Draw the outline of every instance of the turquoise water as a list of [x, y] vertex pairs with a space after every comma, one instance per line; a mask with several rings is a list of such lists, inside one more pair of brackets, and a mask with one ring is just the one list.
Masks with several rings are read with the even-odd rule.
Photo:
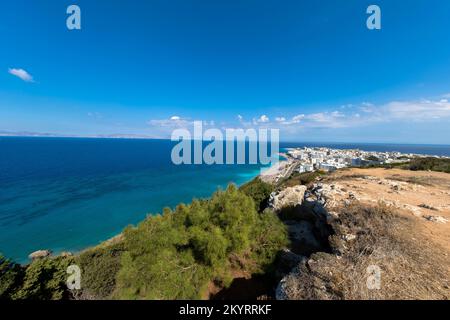
[[61, 251], [77, 251], [105, 240], [121, 232], [126, 225], [138, 223], [148, 215], [160, 212], [164, 206], [174, 207], [181, 202], [189, 202], [195, 197], [206, 197], [219, 188], [224, 188], [230, 183], [242, 184], [259, 174], [261, 167], [254, 165], [195, 166], [189, 165], [174, 166], [169, 158], [173, 142], [160, 140], [69, 139], [55, 138], [0, 138], [0, 252], [18, 262], [26, 262], [28, 254], [39, 249], [49, 249], [57, 253]]
[[[121, 232], [126, 225], [138, 223], [148, 215], [160, 212], [164, 206], [174, 207], [181, 202], [189, 202], [195, 197], [207, 197], [218, 188], [224, 188], [230, 183], [242, 184], [260, 173], [260, 165], [221, 165], [217, 166], [197, 165], [174, 166], [169, 158], [173, 143], [166, 140], [45, 138], [10, 138], [0, 138], [0, 252], [19, 262], [26, 263], [28, 254], [38, 249], [49, 249], [57, 253], [61, 251], [76, 251], [99, 243]], [[450, 146], [438, 146], [359, 144], [328, 144], [332, 148], [359, 148], [364, 150], [412, 152], [430, 154], [450, 155]], [[280, 147], [313, 146], [327, 146], [327, 144], [286, 143]]]

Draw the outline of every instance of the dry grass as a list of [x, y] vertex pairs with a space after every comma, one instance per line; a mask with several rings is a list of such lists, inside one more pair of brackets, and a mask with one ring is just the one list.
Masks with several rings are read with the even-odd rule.
[[436, 185], [438, 184], [436, 180], [437, 179], [432, 177], [416, 176], [407, 176], [393, 175], [387, 178], [394, 181], [397, 181], [404, 182], [425, 186], [431, 186]]
[[[354, 203], [338, 209], [339, 217], [331, 222], [335, 234], [329, 238], [334, 254], [320, 253], [313, 254], [309, 260], [298, 267], [297, 274], [288, 277], [287, 282], [290, 288], [290, 299], [450, 299], [450, 282], [449, 259], [440, 248], [421, 237], [417, 231], [416, 220], [400, 215], [392, 208], [382, 204], [371, 206]], [[367, 280], [370, 275], [367, 271], [368, 266], [378, 266], [381, 271], [381, 289], [368, 289]], [[356, 239], [348, 240], [348, 235], [355, 235]]]

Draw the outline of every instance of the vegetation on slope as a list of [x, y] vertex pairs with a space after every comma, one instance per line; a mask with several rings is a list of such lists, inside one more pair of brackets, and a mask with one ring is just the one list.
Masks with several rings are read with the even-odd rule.
[[296, 186], [297, 185], [308, 185], [315, 181], [317, 178], [326, 175], [326, 173], [322, 171], [318, 170], [320, 171], [308, 172], [301, 173], [297, 172], [293, 172], [290, 176], [285, 178], [278, 182], [277, 187], [281, 189], [283, 188]]
[[371, 164], [366, 167], [380, 167], [389, 169], [394, 168], [398, 168], [407, 170], [418, 171], [433, 171], [450, 173], [450, 159], [444, 158], [428, 157], [423, 158], [414, 158], [407, 162], [396, 163], [386, 164]]
[[41, 300], [60, 299], [67, 298], [68, 294], [66, 284], [67, 275], [66, 271], [68, 266], [73, 262], [71, 257], [67, 257], [45, 258], [34, 261], [25, 268], [8, 260], [0, 255], [0, 299], [26, 299]]
[[[233, 260], [248, 261], [248, 265], [238, 266], [252, 273], [263, 273], [269, 270], [278, 253], [288, 243], [286, 228], [272, 211], [257, 211], [268, 195], [268, 186], [258, 179], [240, 190], [232, 184], [225, 191], [218, 191], [208, 200], [195, 200], [189, 205], [181, 204], [173, 210], [165, 209], [162, 214], [149, 217], [136, 226], [127, 227], [118, 241], [89, 249], [74, 257], [43, 258], [35, 261], [26, 267], [21, 267], [3, 258], [0, 259], [0, 298], [15, 299], [62, 299], [66, 298], [89, 299], [115, 298], [120, 299], [190, 299], [203, 298], [208, 285], [212, 282], [226, 288], [232, 281]], [[70, 297], [65, 285], [67, 267], [71, 264], [78, 264], [81, 269], [81, 290]]]
[[217, 191], [208, 202], [196, 200], [190, 205], [179, 205], [173, 212], [167, 208], [162, 215], [148, 218], [136, 227], [129, 227], [124, 231], [125, 251], [122, 257], [122, 264], [117, 279], [116, 298], [139, 299], [199, 299], [210, 281], [221, 282], [225, 285], [229, 283], [230, 271], [229, 257], [233, 255], [247, 255], [254, 260], [257, 267], [253, 272], [260, 272], [275, 259], [277, 252], [287, 243], [284, 226], [270, 211], [260, 214], [256, 211], [253, 199], [241, 192], [231, 184], [225, 191]]
[[263, 211], [267, 206], [267, 203], [271, 193], [274, 191], [274, 186], [261, 180], [260, 177], [256, 177], [256, 178], [242, 186], [238, 189], [248, 196], [249, 196], [254, 200], [256, 208], [259, 212]]
[[421, 170], [425, 171], [426, 170], [442, 172], [450, 173], [450, 159], [443, 159], [431, 157], [426, 157], [428, 158], [416, 158], [412, 159], [408, 165], [408, 169], [410, 170], [417, 171]]
[[82, 292], [75, 298], [84, 299], [105, 298], [110, 297], [116, 286], [116, 277], [121, 265], [121, 256], [124, 251], [123, 243], [113, 243], [115, 244], [100, 246], [86, 250], [76, 257], [75, 263], [81, 268], [82, 280]]
[[24, 276], [24, 272], [20, 265], [14, 263], [4, 257], [4, 256], [0, 255], [0, 299], [11, 299], [16, 291]]

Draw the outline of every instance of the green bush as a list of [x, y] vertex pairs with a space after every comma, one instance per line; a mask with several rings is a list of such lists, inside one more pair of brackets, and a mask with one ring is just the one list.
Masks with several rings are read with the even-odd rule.
[[116, 284], [116, 276], [120, 268], [120, 260], [123, 249], [123, 245], [119, 243], [110, 246], [93, 248], [83, 252], [76, 258], [76, 263], [80, 266], [82, 278], [81, 277], [83, 294], [88, 297], [100, 299], [108, 298], [112, 293]]
[[260, 218], [252, 236], [254, 239], [252, 250], [252, 256], [256, 263], [259, 267], [261, 272], [272, 272], [272, 264], [281, 248], [286, 247], [289, 243], [286, 226], [273, 211], [266, 209], [260, 216]]
[[196, 259], [207, 265], [213, 266], [217, 266], [224, 262], [229, 244], [227, 240], [223, 235], [221, 229], [217, 227], [211, 227], [206, 230], [196, 226], [189, 229], [190, 237], [191, 238], [190, 243], [192, 247], [194, 255]]
[[428, 158], [415, 158], [411, 160], [408, 166], [409, 169], [415, 171], [422, 170], [426, 170], [442, 172], [450, 173], [450, 159], [443, 159], [431, 157], [426, 157]]
[[196, 299], [201, 297], [209, 282], [219, 279], [224, 283], [229, 283], [228, 262], [230, 255], [249, 254], [262, 270], [274, 260], [278, 251], [287, 243], [286, 229], [274, 214], [269, 212], [258, 214], [253, 199], [231, 185], [225, 190], [216, 192], [210, 200], [196, 201], [189, 205], [179, 205], [173, 212], [167, 208], [162, 215], [149, 217], [136, 227], [128, 227], [124, 232], [124, 252], [121, 260], [122, 266], [118, 274], [115, 297], [129, 299]]
[[239, 188], [242, 192], [251, 197], [255, 203], [257, 211], [263, 211], [266, 206], [271, 193], [273, 192], [274, 188], [272, 185], [263, 181], [258, 177], [243, 185]]
[[118, 274], [115, 297], [125, 299], [178, 299], [197, 298], [208, 276], [208, 268], [197, 263], [191, 250], [185, 226], [176, 222], [178, 217], [166, 210], [163, 215], [151, 217], [140, 223], [136, 228], [130, 227], [124, 231], [124, 243], [126, 251], [121, 257], [121, 268]]
[[13, 295], [22, 281], [23, 279], [23, 270], [20, 265], [12, 262], [8, 259], [1, 255], [0, 256], [0, 299], [10, 299]]
[[66, 274], [68, 266], [74, 261], [70, 258], [60, 257], [54, 258], [44, 258], [33, 261], [27, 268], [25, 272], [24, 282], [18, 291], [13, 295], [12, 299], [26, 299], [49, 300], [53, 300], [62, 299], [68, 296], [66, 281], [68, 275]]
[[377, 162], [381, 160], [377, 157], [373, 155], [371, 155], [367, 157], [367, 160], [372, 161], [374, 161]]
[[[380, 164], [371, 164], [365, 167], [374, 168], [384, 168], [389, 169], [398, 168], [407, 170], [418, 171], [433, 171], [450, 173], [450, 159], [443, 158], [429, 157], [423, 158], [414, 158], [407, 162], [392, 163]], [[402, 159], [407, 158], [403, 156], [397, 159]]]

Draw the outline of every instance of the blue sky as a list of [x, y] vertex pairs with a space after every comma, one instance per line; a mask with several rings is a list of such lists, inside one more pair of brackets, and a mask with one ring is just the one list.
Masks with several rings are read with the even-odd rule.
[[[293, 141], [393, 142], [449, 144], [450, 133], [450, 2], [446, 0], [383, 1], [347, 0], [296, 1], [248, 0], [207, 1], [177, 0], [131, 0], [127, 1], [99, 0], [16, 0], [1, 4], [0, 11], [0, 131], [15, 132], [23, 131], [86, 136], [117, 134], [133, 134], [154, 137], [168, 137], [174, 128], [189, 126], [193, 120], [203, 120], [207, 125], [220, 128], [255, 127], [280, 128], [282, 140]], [[79, 5], [82, 12], [82, 30], [69, 31], [66, 27], [66, 8], [71, 4]], [[371, 31], [366, 28], [366, 8], [371, 4], [379, 4], [382, 14], [382, 29]]]

